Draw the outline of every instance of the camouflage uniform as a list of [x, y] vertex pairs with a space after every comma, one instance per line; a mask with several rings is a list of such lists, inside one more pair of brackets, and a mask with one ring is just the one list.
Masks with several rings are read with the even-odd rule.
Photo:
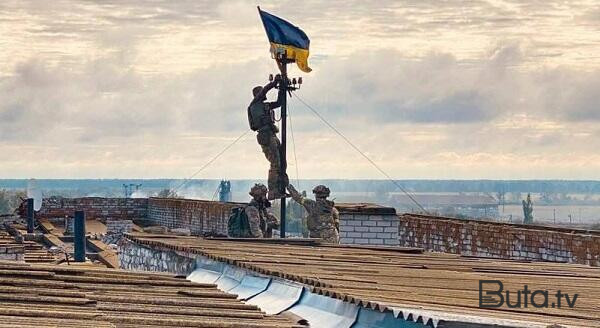
[[262, 184], [256, 184], [249, 193], [253, 198], [245, 209], [246, 214], [249, 222], [252, 238], [271, 238], [273, 228], [279, 228], [279, 220], [273, 214], [269, 212], [268, 208], [270, 208], [271, 204], [266, 198], [267, 192], [267, 188]]
[[252, 130], [257, 131], [257, 140], [265, 156], [270, 163], [270, 167], [268, 175], [268, 199], [273, 199], [280, 198], [282, 192], [287, 184], [287, 178], [283, 179], [286, 181], [280, 181], [281, 163], [280, 151], [281, 143], [277, 136], [278, 130], [274, 123], [274, 118], [273, 109], [280, 107], [285, 96], [283, 89], [279, 88], [278, 99], [274, 102], [266, 102], [266, 95], [270, 89], [276, 86], [280, 79], [276, 78], [274, 81], [262, 87], [258, 86], [253, 89], [253, 93], [254, 97], [248, 108], [248, 119]]
[[313, 190], [316, 200], [312, 200], [304, 197], [291, 185], [288, 185], [288, 189], [293, 199], [300, 204], [308, 211], [307, 224], [310, 238], [322, 238], [325, 242], [339, 244], [339, 214], [337, 210], [334, 206], [334, 202], [326, 199], [330, 192], [328, 188], [322, 185], [317, 186]]

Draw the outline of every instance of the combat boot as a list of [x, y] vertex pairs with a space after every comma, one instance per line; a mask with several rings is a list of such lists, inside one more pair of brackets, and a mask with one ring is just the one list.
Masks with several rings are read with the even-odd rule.
[[275, 169], [269, 169], [268, 186], [268, 193], [267, 198], [270, 200], [278, 199], [284, 197], [289, 197], [289, 194], [285, 193], [285, 188], [286, 190], [288, 183], [289, 185], [289, 180], [287, 174], [284, 175], [283, 182], [280, 176], [279, 170]]

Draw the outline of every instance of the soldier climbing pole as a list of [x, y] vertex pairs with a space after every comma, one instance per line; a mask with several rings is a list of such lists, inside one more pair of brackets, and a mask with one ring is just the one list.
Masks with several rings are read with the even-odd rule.
[[286, 151], [287, 133], [287, 94], [299, 88], [302, 82], [302, 78], [289, 80], [287, 72], [287, 65], [291, 63], [296, 63], [299, 69], [307, 73], [311, 71], [307, 61], [309, 54], [309, 45], [310, 41], [305, 33], [297, 27], [286, 21], [278, 17], [263, 11], [258, 6], [257, 8], [271, 46], [271, 54], [278, 64], [281, 74], [282, 79], [278, 87], [283, 89], [283, 98], [281, 101], [281, 136], [279, 181], [278, 186], [280, 194], [283, 195], [280, 199], [281, 203], [280, 222], [280, 234], [281, 238], [285, 238], [286, 226], [286, 203], [287, 169]]

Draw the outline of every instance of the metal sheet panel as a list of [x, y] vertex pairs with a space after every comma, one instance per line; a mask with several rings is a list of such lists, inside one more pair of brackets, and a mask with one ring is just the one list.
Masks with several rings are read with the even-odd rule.
[[245, 275], [242, 279], [241, 283], [237, 286], [230, 290], [229, 289], [229, 293], [238, 295], [238, 299], [242, 300], [246, 300], [266, 290], [268, 286], [271, 279], [270, 278], [260, 277], [249, 275]]
[[221, 276], [224, 270], [225, 265], [221, 262], [199, 257], [196, 260], [196, 268], [185, 278], [188, 280], [199, 283], [215, 283]]
[[255, 305], [268, 314], [278, 314], [288, 309], [298, 302], [302, 294], [304, 287], [298, 284], [291, 283], [281, 280], [273, 279], [265, 291], [249, 299], [246, 303]]
[[369, 309], [361, 307], [358, 314], [358, 318], [356, 322], [351, 328], [423, 328], [427, 327], [426, 325], [409, 321], [404, 320], [400, 318], [396, 318], [393, 312], [389, 311], [382, 312]]
[[325, 296], [320, 295], [306, 291], [302, 296], [299, 303], [292, 307], [289, 311], [307, 320], [312, 327], [329, 328], [349, 328], [354, 324], [357, 318], [359, 308], [355, 305], [340, 300]]
[[217, 287], [221, 290], [227, 292], [240, 284], [243, 278], [243, 277], [247, 275], [246, 271], [231, 265], [225, 265], [223, 273], [218, 280], [216, 280]]

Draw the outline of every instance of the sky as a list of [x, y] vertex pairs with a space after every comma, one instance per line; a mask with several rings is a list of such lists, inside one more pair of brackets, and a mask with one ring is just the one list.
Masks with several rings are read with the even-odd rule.
[[[432, 1], [311, 1], [89, 0], [17, 1], [3, 0], [0, 9], [0, 178], [188, 178], [248, 129], [246, 112], [253, 86], [264, 84], [276, 68], [255, 5], [300, 26], [311, 39], [310, 74], [291, 67], [290, 76], [303, 76], [304, 83], [298, 94], [394, 179], [600, 179], [600, 1]], [[292, 131], [288, 131], [288, 171], [291, 178], [385, 178], [381, 173], [293, 97], [289, 101]], [[268, 165], [251, 131], [208, 167], [197, 174], [196, 178], [266, 178]]]

